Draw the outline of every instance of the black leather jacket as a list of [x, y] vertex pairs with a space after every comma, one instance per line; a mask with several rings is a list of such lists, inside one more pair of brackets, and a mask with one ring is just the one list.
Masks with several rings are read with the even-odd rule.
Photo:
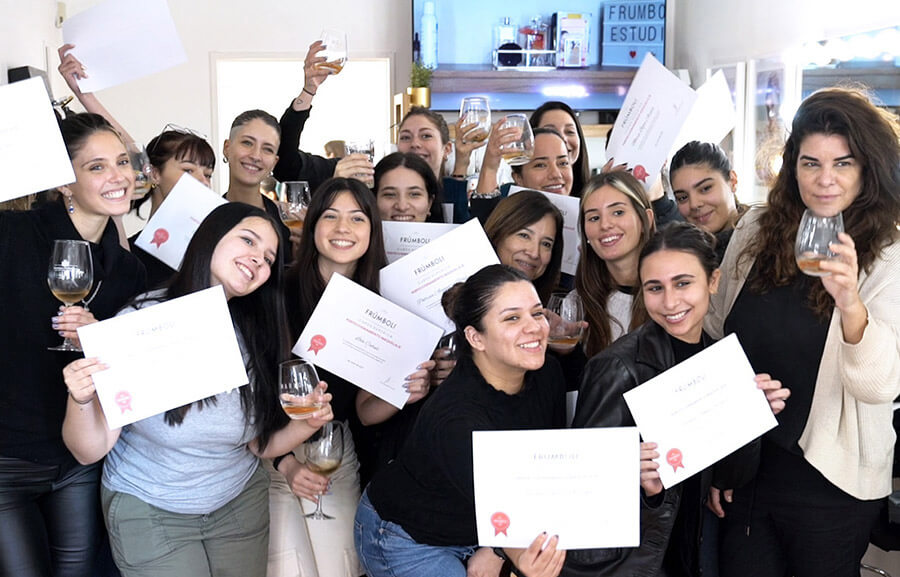
[[[606, 427], [633, 426], [635, 423], [623, 397], [624, 393], [660, 374], [675, 364], [674, 353], [668, 336], [660, 326], [651, 321], [623, 336], [589, 361], [583, 372], [573, 427]], [[651, 498], [642, 497], [640, 527], [640, 546], [636, 548], [624, 548], [569, 551], [561, 575], [565, 577], [654, 576], [659, 574], [678, 511], [682, 484]], [[728, 488], [741, 486], [752, 473], [745, 470], [731, 478], [716, 478], [715, 486]], [[706, 492], [713, 477], [712, 470], [702, 472], [701, 491]], [[715, 342], [704, 332], [701, 336], [704, 348]], [[728, 467], [729, 474], [735, 472], [734, 467]], [[740, 458], [747, 459], [747, 454], [743, 453]]]

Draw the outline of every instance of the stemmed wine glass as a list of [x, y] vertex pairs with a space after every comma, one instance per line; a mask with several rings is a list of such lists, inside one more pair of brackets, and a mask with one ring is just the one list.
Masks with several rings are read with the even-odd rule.
[[135, 142], [127, 143], [126, 149], [128, 153], [131, 164], [135, 174], [135, 179], [134, 192], [135, 196], [142, 196], [150, 192], [152, 187], [151, 174], [151, 164], [148, 155], [143, 146]]
[[[54, 240], [49, 264], [47, 278], [49, 287], [54, 296], [63, 303], [66, 308], [87, 297], [92, 287], [93, 277], [92, 260], [89, 243], [82, 240], [66, 240]], [[65, 338], [61, 344], [55, 347], [49, 347], [48, 350], [63, 351], [81, 351], [81, 348], [68, 338]]]
[[462, 141], [481, 142], [487, 139], [489, 135], [491, 127], [491, 115], [489, 103], [487, 98], [482, 96], [467, 96], [462, 99], [460, 110], [460, 118], [463, 119], [462, 125], [474, 125], [462, 137]]
[[304, 359], [294, 359], [280, 363], [280, 389], [279, 400], [284, 411], [291, 419], [302, 420], [311, 417], [314, 412], [323, 406], [321, 394], [317, 389], [319, 379], [314, 366]]
[[503, 144], [500, 148], [502, 156], [512, 167], [529, 163], [534, 153], [534, 137], [527, 117], [523, 114], [512, 114], [507, 116], [504, 122], [501, 126], [501, 129], [515, 127], [521, 129], [521, 134], [517, 140], [509, 143]]
[[[343, 429], [340, 423], [328, 422], [306, 442], [306, 464], [312, 472], [329, 477], [339, 468], [343, 457], [344, 446], [343, 437]], [[331, 520], [335, 518], [326, 514], [322, 510], [323, 495], [319, 495], [316, 510], [312, 513], [306, 515], [304, 517], [319, 520]]]
[[829, 243], [839, 243], [838, 234], [844, 231], [843, 221], [841, 213], [831, 216], [820, 216], [808, 209], [803, 214], [798, 230], [795, 246], [795, 255], [798, 266], [803, 273], [812, 276], [825, 276], [831, 273], [820, 270], [821, 261], [834, 258], [836, 254], [830, 250]]
[[320, 64], [317, 66], [328, 69], [329, 74], [339, 74], [346, 62], [348, 57], [347, 42], [347, 34], [341, 31], [329, 29], [324, 29], [320, 35], [320, 39], [324, 47], [320, 55], [326, 58], [326, 62]]
[[279, 184], [280, 189], [279, 194], [281, 219], [292, 231], [299, 232], [302, 230], [307, 209], [311, 200], [309, 183], [305, 181], [287, 181]]
[[568, 293], [552, 293], [546, 308], [552, 313], [550, 321], [550, 330], [548, 343], [565, 347], [574, 347], [580, 340], [583, 328], [584, 315], [582, 299], [574, 290]]

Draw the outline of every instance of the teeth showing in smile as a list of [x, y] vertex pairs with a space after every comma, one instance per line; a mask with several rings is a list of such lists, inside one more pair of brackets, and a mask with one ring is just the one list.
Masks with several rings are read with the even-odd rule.
[[261, 170], [263, 170], [259, 167], [251, 164], [242, 163], [242, 167], [243, 167], [247, 170], [253, 172], [257, 172]]
[[610, 236], [601, 237], [600, 240], [601, 244], [607, 245], [612, 244], [618, 241], [623, 235], [612, 235]]
[[532, 342], [519, 345], [520, 348], [527, 349], [535, 349], [540, 347], [540, 341], [534, 341]]
[[109, 191], [104, 193], [103, 192], [101, 196], [106, 199], [112, 200], [116, 200], [121, 198], [125, 196], [125, 189], [117, 189], [119, 190]]
[[412, 215], [407, 215], [403, 214], [405, 215], [393, 215], [392, 218], [393, 221], [410, 221], [414, 220], [414, 216]]
[[676, 322], [680, 320], [686, 316], [688, 312], [689, 311], [683, 311], [681, 312], [676, 314], [670, 315], [665, 315], [666, 320], [670, 322]]
[[343, 240], [331, 240], [330, 243], [337, 248], [347, 248], [352, 247], [355, 243], [351, 241]]
[[236, 263], [237, 268], [249, 279], [247, 280], [252, 280], [253, 278], [253, 274], [251, 270], [242, 264], [238, 263]]

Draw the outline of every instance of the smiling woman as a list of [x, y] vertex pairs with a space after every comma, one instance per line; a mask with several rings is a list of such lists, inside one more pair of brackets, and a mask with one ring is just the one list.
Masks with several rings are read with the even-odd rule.
[[442, 213], [440, 187], [439, 182], [431, 168], [422, 158], [415, 154], [397, 152], [386, 156], [375, 166], [374, 183], [379, 213], [383, 221], [444, 222]]

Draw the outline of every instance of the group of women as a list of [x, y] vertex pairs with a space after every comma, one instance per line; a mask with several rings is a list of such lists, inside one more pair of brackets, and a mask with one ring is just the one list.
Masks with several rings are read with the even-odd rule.
[[[900, 151], [898, 121], [854, 90], [827, 89], [811, 95], [798, 110], [784, 153], [784, 165], [765, 206], [749, 208], [736, 201], [737, 177], [717, 145], [691, 142], [673, 158], [670, 174], [681, 223], [668, 223], [668, 198], [652, 200], [630, 172], [613, 170], [591, 177], [583, 134], [575, 113], [563, 103], [548, 103], [534, 112], [535, 157], [513, 171], [514, 183], [531, 190], [508, 196], [496, 180], [500, 145], [513, 135], [496, 124], [487, 142], [476, 198], [468, 199], [464, 170], [477, 143], [451, 142], [443, 116], [414, 107], [399, 125], [398, 150], [375, 165], [359, 155], [329, 160], [300, 151], [296, 143], [324, 74], [317, 42], [307, 55], [304, 88], [279, 121], [261, 110], [238, 115], [222, 148], [229, 173], [227, 201], [200, 224], [179, 271], [163, 268], [148, 255], [124, 249], [115, 220], [130, 210], [135, 178], [124, 144], [130, 138], [93, 96], [76, 90], [84, 70], [63, 46], [60, 71], [88, 111], [60, 121], [77, 181], [59, 189], [59, 198], [24, 213], [0, 212], [1, 264], [12, 281], [3, 284], [5, 334], [2, 361], [8, 384], [0, 389], [0, 502], [2, 571], [14, 575], [90, 575], [104, 522], [116, 565], [125, 577], [176, 575], [498, 575], [505, 567], [527, 577], [565, 575], [697, 575], [710, 559], [699, 543], [705, 531], [704, 503], [721, 518], [721, 575], [853, 575], [890, 486], [891, 402], [900, 392], [899, 288]], [[565, 390], [579, 390], [573, 427], [633, 425], [621, 394], [691, 356], [727, 333], [738, 334], [780, 427], [679, 487], [662, 489], [653, 438], [641, 444], [641, 546], [630, 550], [561, 551], [554, 535], [539, 534], [526, 549], [477, 548], [470, 432], [565, 427]], [[442, 203], [452, 203], [455, 222], [478, 214], [502, 264], [485, 268], [448, 292], [445, 307], [456, 326], [454, 359], [442, 348], [405, 379], [411, 398], [401, 411], [322, 369], [321, 409], [306, 421], [289, 421], [278, 404], [276, 374], [336, 272], [377, 293], [379, 270], [386, 264], [381, 221], [443, 221]], [[77, 327], [218, 285], [223, 286], [251, 384], [111, 431], [94, 392], [93, 374], [106, 368], [100, 361], [46, 350], [59, 335], [77, 339]], [[208, 184], [216, 156], [202, 136], [169, 126], [147, 146], [153, 168], [152, 212], [185, 172]], [[58, 239], [87, 239], [94, 260], [95, 288], [84, 304], [63, 309], [43, 286], [51, 244]], [[845, 228], [821, 279], [801, 275], [793, 259], [793, 239], [804, 209], [844, 216]], [[295, 249], [273, 203], [259, 194], [259, 183], [273, 172], [282, 180], [307, 179], [315, 190]], [[552, 351], [547, 342], [551, 318], [544, 308], [552, 291], [575, 289], [585, 304], [586, 330], [580, 347]], [[305, 464], [301, 443], [330, 419], [339, 422], [348, 441], [341, 468], [328, 478]], [[579, 196], [582, 253], [575, 279], [561, 279], [562, 214], [538, 191]], [[302, 514], [327, 490], [334, 521], [307, 521]], [[455, 149], [455, 170], [448, 176], [444, 165]]]

